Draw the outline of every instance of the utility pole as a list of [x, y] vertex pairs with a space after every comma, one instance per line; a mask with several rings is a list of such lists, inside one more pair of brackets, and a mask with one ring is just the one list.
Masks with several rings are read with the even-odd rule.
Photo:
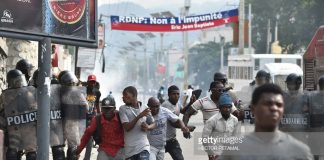
[[[169, 58], [167, 53], [165, 52], [164, 51], [164, 47], [163, 49], [164, 43], [163, 39], [165, 35], [165, 34], [166, 33], [162, 32], [160, 34], [161, 41], [160, 46], [160, 51], [157, 55], [157, 63], [162, 62], [169, 63], [167, 62]], [[176, 17], [169, 11], [165, 11], [163, 12], [159, 12], [150, 14], [152, 17], [161, 18]], [[167, 82], [168, 82], [169, 77], [168, 73], [166, 76]], [[166, 69], [169, 70], [169, 68]], [[166, 87], [168, 85], [167, 83]]]
[[275, 31], [275, 37], [274, 41], [278, 41], [278, 23], [280, 16], [281, 15], [277, 14], [276, 17]]
[[149, 73], [149, 65], [147, 55], [147, 40], [155, 37], [155, 35], [149, 32], [150, 33], [138, 33], [137, 35], [144, 40], [144, 57], [145, 65], [144, 69], [145, 77], [144, 75], [145, 79], [144, 92], [143, 98], [144, 96], [143, 101], [146, 102], [146, 92], [148, 92], [148, 87], [150, 83], [149, 78], [150, 78]]
[[[101, 56], [99, 56], [103, 58], [102, 73], [106, 72], [105, 71], [105, 65], [106, 61], [105, 63], [105, 57], [104, 52], [106, 45], [107, 47], [106, 42], [103, 46], [102, 50], [101, 51]], [[102, 23], [103, 19], [103, 17], [111, 18], [110, 17], [109, 15], [100, 14], [99, 20], [99, 24]], [[105, 28], [104, 31], [105, 33]]]
[[266, 44], [267, 42], [266, 47], [266, 53], [269, 54], [270, 54], [270, 50], [269, 52], [270, 48], [271, 37], [270, 28], [270, 24], [271, 26], [270, 22], [271, 24], [270, 19], [268, 19], [267, 30], [267, 40]]
[[221, 50], [221, 59], [220, 57], [221, 61], [221, 65], [220, 72], [222, 72], [223, 74], [224, 70], [224, 62], [223, 64], [224, 60], [224, 52], [225, 38], [224, 36], [220, 36], [220, 40]]
[[239, 7], [239, 47], [238, 52], [239, 50], [239, 54], [244, 54], [244, 31], [245, 15], [245, 4], [244, 0], [240, 0]]
[[252, 12], [251, 14], [252, 10], [251, 4], [249, 4], [249, 13], [248, 17], [249, 15], [249, 17], [248, 31], [249, 29], [248, 33], [249, 31], [248, 40], [249, 54], [252, 54]]
[[48, 159], [49, 155], [50, 133], [50, 71], [51, 65], [50, 67], [51, 61], [51, 39], [47, 37], [39, 41], [38, 52], [38, 58], [39, 72], [37, 82], [39, 82], [37, 90], [37, 98], [38, 96], [37, 103], [38, 108], [37, 115], [37, 147], [38, 145], [37, 150], [38, 155], [37, 156], [37, 160], [43, 160]]
[[[189, 72], [188, 65], [188, 56], [189, 52], [188, 45], [188, 31], [184, 31], [184, 62], [185, 60], [184, 65], [184, 89], [187, 89], [188, 83], [188, 79], [189, 75], [188, 70]], [[184, 13], [185, 17], [188, 16], [189, 12], [190, 4], [190, 0], [185, 0], [185, 11]]]
[[159, 56], [158, 57], [160, 58], [157, 60], [160, 60], [156, 63], [160, 63], [158, 62], [162, 59], [161, 56], [162, 58], [164, 54], [163, 49], [163, 41], [164, 33], [162, 32], [160, 33], [161, 39], [161, 45], [160, 43], [161, 50], [160, 48], [161, 51]]

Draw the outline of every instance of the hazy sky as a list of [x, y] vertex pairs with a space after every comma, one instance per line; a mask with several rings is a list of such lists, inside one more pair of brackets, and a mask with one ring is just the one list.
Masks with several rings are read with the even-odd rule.
[[[145, 8], [152, 10], [164, 9], [171, 10], [174, 8], [180, 8], [185, 5], [184, 4], [184, 0], [98, 0], [98, 4], [99, 6], [103, 4], [109, 4], [123, 2], [131, 2], [142, 6]], [[191, 0], [191, 5], [192, 7], [196, 7], [200, 6], [205, 8], [200, 8], [200, 10], [206, 9], [206, 11], [213, 9], [215, 10], [227, 8], [233, 8], [233, 5], [237, 5], [239, 1], [240, 0]], [[208, 4], [208, 8], [207, 9], [206, 4]]]

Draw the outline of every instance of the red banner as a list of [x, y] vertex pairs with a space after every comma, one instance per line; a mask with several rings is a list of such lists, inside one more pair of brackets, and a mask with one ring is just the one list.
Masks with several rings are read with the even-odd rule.
[[156, 32], [175, 32], [179, 31], [200, 30], [218, 26], [229, 23], [236, 22], [238, 21], [238, 9], [226, 11], [202, 15], [183, 17], [158, 18], [133, 17], [129, 17], [111, 16], [111, 28], [114, 30], [143, 31]]

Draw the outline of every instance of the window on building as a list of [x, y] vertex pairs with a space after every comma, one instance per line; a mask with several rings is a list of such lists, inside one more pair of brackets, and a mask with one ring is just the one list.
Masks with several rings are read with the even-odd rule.
[[301, 59], [296, 59], [296, 64], [301, 67], [302, 67], [301, 64]]
[[259, 70], [260, 66], [260, 59], [254, 59], [254, 64], [255, 62], [254, 66], [254, 70]]

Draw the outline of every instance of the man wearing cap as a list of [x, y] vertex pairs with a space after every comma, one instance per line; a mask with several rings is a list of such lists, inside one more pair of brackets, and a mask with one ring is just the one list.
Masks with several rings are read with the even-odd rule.
[[[230, 95], [226, 93], [225, 93], [221, 95], [219, 99], [218, 104], [220, 111], [206, 121], [202, 134], [202, 141], [211, 137], [214, 138], [220, 137], [223, 138], [229, 137], [237, 135], [240, 131], [240, 127], [237, 118], [231, 114], [232, 103], [233, 103], [232, 99]], [[209, 160], [214, 160], [218, 159], [219, 155], [220, 155], [222, 150], [221, 149], [217, 149], [217, 147], [222, 146], [222, 142], [218, 143], [203, 143], [205, 150], [208, 154]]]
[[[100, 113], [99, 102], [101, 96], [101, 92], [99, 90], [96, 86], [97, 82], [96, 76], [92, 74], [88, 76], [87, 83], [87, 98], [88, 102], [92, 104], [93, 105], [89, 105], [91, 109], [95, 109], [97, 113]], [[92, 112], [94, 111], [89, 111]]]
[[[101, 127], [99, 135], [101, 136], [101, 141], [99, 144], [98, 155], [97, 160], [121, 160], [125, 159], [124, 154], [124, 134], [119, 117], [118, 111], [116, 109], [115, 100], [112, 98], [104, 98], [102, 101], [101, 106], [100, 123]], [[78, 147], [77, 154], [80, 154], [96, 130], [98, 126], [97, 125], [97, 117], [93, 117], [89, 126], [84, 133], [81, 139], [81, 143]]]

